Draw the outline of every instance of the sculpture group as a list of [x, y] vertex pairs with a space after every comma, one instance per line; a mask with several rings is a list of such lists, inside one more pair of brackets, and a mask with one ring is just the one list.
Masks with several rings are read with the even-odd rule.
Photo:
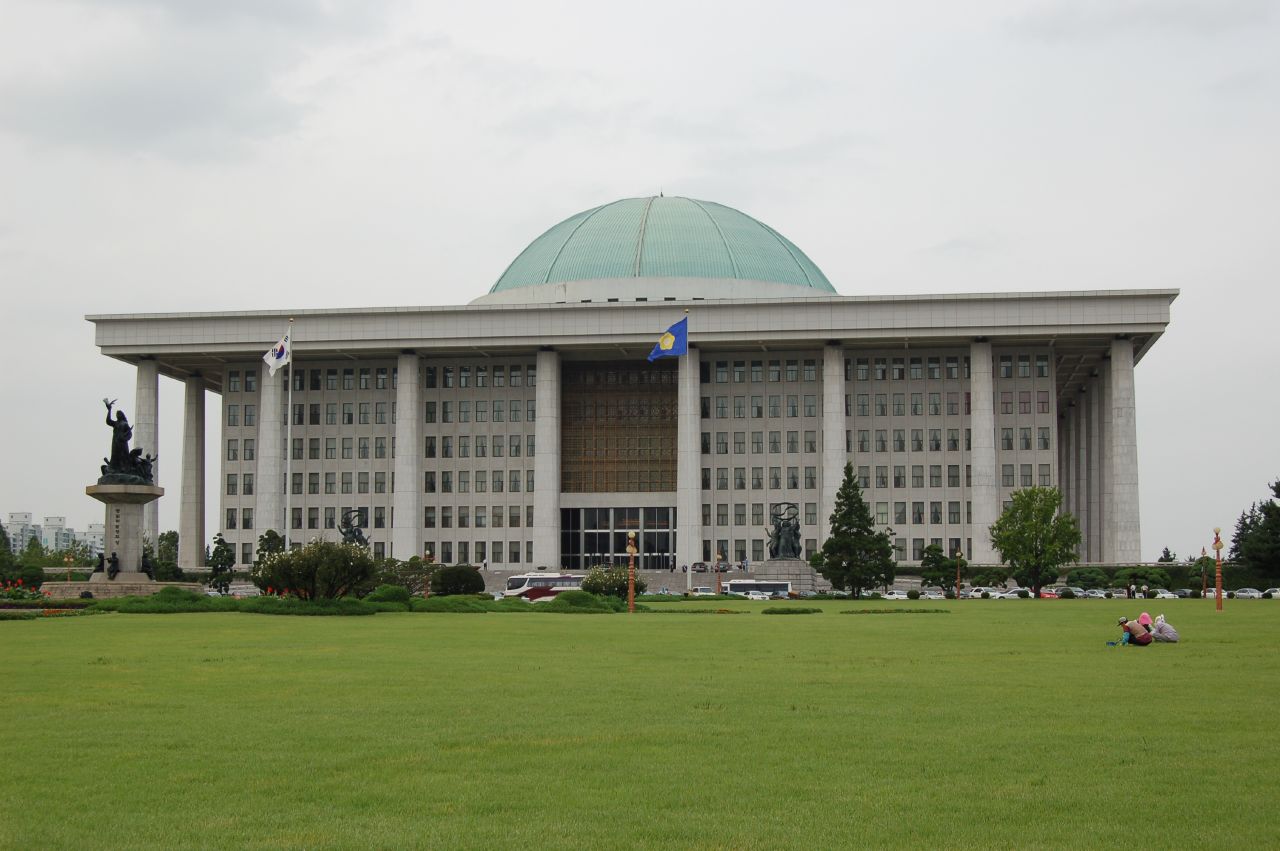
[[770, 518], [773, 528], [764, 530], [768, 537], [768, 551], [771, 559], [797, 559], [802, 557], [799, 516], [799, 508], [797, 504], [788, 502], [775, 505], [772, 510]]
[[151, 455], [144, 455], [141, 448], [130, 449], [129, 442], [133, 436], [132, 427], [123, 411], [117, 410], [113, 419], [112, 412], [115, 401], [103, 398], [107, 410], [106, 423], [113, 431], [110, 456], [103, 459], [105, 463], [100, 467], [101, 473], [98, 484], [154, 484], [154, 464], [157, 459]]

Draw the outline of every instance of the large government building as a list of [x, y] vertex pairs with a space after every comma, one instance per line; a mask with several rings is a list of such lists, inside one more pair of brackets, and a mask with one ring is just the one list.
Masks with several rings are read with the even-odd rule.
[[[995, 562], [987, 530], [1018, 487], [1056, 485], [1083, 529], [1082, 562], [1140, 562], [1134, 367], [1165, 330], [1176, 290], [1138, 290], [863, 296], [841, 295], [815, 264], [780, 232], [730, 207], [683, 197], [624, 199], [579, 213], [549, 228], [514, 259], [487, 293], [461, 306], [91, 315], [102, 354], [136, 365], [135, 445], [157, 455], [158, 380], [161, 375], [185, 382], [185, 413], [181, 468], [164, 452], [159, 480], [180, 503], [180, 562], [197, 566], [207, 540], [205, 476], [218, 476], [218, 526], [242, 563], [252, 562], [259, 533], [287, 529], [294, 545], [317, 537], [337, 539], [343, 514], [356, 510], [375, 554], [512, 568], [584, 568], [625, 557], [626, 532], [637, 532], [640, 567], [667, 569], [715, 559], [762, 561], [770, 510], [783, 502], [797, 505], [805, 551], [821, 545], [845, 464], [851, 463], [880, 527], [892, 530], [900, 562], [916, 562], [930, 543], [980, 563]], [[647, 362], [659, 334], [687, 315], [688, 354]], [[261, 357], [293, 318], [293, 366], [269, 377]], [[205, 409], [209, 395], [221, 409], [221, 433], [205, 435]], [[216, 440], [220, 468], [206, 471], [207, 440]], [[158, 531], [154, 503], [146, 522], [153, 539]]]

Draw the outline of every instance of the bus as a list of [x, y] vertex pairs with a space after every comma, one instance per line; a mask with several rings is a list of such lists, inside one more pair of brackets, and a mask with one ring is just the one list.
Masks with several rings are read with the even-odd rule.
[[745, 595], [750, 591], [755, 591], [763, 593], [769, 596], [788, 597], [791, 592], [791, 582], [783, 580], [743, 579], [730, 579], [724, 585], [726, 594]]
[[508, 577], [503, 594], [508, 597], [527, 596], [532, 589], [539, 588], [553, 589], [555, 593], [565, 590], [576, 590], [581, 588], [582, 581], [585, 577], [580, 575], [540, 572], [533, 572]]

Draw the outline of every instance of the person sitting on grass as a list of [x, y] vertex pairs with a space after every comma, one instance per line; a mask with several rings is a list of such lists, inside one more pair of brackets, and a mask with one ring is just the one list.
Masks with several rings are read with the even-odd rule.
[[1118, 622], [1122, 632], [1121, 644], [1144, 647], [1152, 643], [1153, 637], [1151, 632], [1144, 626], [1135, 621], [1131, 621], [1125, 617], [1121, 617]]

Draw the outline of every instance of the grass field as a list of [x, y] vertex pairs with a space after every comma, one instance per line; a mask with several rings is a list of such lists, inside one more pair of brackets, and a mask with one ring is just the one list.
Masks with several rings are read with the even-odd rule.
[[1232, 601], [1218, 614], [1210, 601], [1180, 600], [1162, 607], [1184, 642], [1139, 649], [1107, 647], [1118, 615], [1139, 613], [1128, 601], [968, 601], [926, 604], [950, 614], [842, 616], [842, 609], [897, 605], [821, 602], [822, 614], [792, 617], [761, 616], [765, 604], [728, 604], [752, 612], [740, 616], [380, 614], [362, 618], [295, 618], [240, 614], [104, 615], [0, 624], [0, 698], [6, 730], [0, 750], [0, 846], [10, 848], [339, 847], [788, 848], [889, 847], [1280, 847], [1276, 717], [1280, 686], [1280, 601]]

